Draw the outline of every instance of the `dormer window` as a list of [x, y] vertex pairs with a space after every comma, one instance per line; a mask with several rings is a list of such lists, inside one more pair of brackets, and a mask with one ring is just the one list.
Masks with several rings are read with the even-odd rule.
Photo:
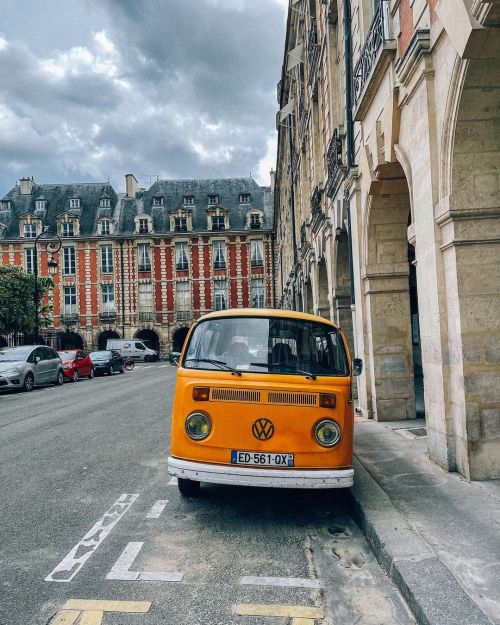
[[245, 193], [241, 193], [239, 197], [239, 203], [242, 204], [246, 204], [250, 203], [251, 198], [250, 194]]
[[193, 206], [195, 202], [195, 199], [193, 195], [188, 195], [183, 197], [183, 205], [186, 206]]
[[34, 223], [25, 223], [24, 226], [23, 234], [24, 238], [36, 238], [37, 234], [36, 233], [36, 224]]
[[162, 196], [156, 196], [154, 197], [153, 198], [153, 203], [152, 205], [156, 207], [163, 206], [164, 204], [164, 197]]
[[214, 206], [219, 204], [219, 195], [208, 195], [208, 205], [210, 206]]
[[104, 236], [109, 236], [110, 234], [110, 221], [108, 220], [102, 220], [100, 223], [100, 234]]
[[135, 228], [135, 232], [141, 235], [145, 235], [153, 232], [153, 226], [151, 218], [147, 213], [141, 213], [134, 218]]
[[225, 230], [225, 219], [223, 215], [216, 215], [212, 216], [212, 230], [215, 231], [220, 231]]
[[146, 234], [149, 232], [149, 228], [148, 219], [144, 218], [140, 218], [142, 219], [139, 219], [139, 225], [138, 230], [139, 234]]
[[69, 207], [72, 209], [76, 208], [80, 208], [80, 198], [70, 198], [69, 203]]
[[46, 206], [46, 200], [42, 199], [39, 199], [35, 201], [35, 210], [39, 210], [41, 211], [45, 210]]
[[9, 211], [11, 208], [11, 201], [9, 200], [5, 201], [2, 201], [1, 204], [1, 209], [5, 211]]
[[71, 222], [64, 222], [62, 223], [61, 224], [61, 236], [66, 237], [73, 237], [75, 236], [74, 229], [74, 224]]
[[174, 219], [174, 231], [177, 232], [187, 232], [187, 218], [185, 217], [177, 217], [175, 218]]
[[259, 214], [251, 214], [250, 217], [250, 228], [253, 229], [260, 229], [261, 225], [261, 221], [260, 216]]
[[100, 207], [103, 208], [110, 208], [111, 204], [110, 198], [101, 198], [100, 203]]

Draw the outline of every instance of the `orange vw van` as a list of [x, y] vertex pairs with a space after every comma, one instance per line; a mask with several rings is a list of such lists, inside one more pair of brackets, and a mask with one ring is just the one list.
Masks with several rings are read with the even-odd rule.
[[328, 320], [308, 314], [288, 311], [259, 309], [235, 309], [211, 313], [199, 319], [190, 329], [179, 362], [172, 417], [171, 446], [168, 467], [169, 474], [177, 477], [180, 492], [184, 495], [196, 495], [201, 482], [267, 487], [304, 488], [342, 488], [353, 484], [352, 456], [353, 433], [352, 375], [360, 374], [361, 361], [355, 359], [353, 372], [345, 339], [339, 328]]

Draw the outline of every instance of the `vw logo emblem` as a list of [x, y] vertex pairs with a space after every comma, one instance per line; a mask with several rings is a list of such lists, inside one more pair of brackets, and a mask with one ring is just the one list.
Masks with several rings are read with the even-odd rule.
[[274, 434], [274, 427], [273, 423], [269, 420], [265, 418], [262, 418], [255, 421], [252, 426], [252, 432], [255, 438], [259, 440], [269, 440]]

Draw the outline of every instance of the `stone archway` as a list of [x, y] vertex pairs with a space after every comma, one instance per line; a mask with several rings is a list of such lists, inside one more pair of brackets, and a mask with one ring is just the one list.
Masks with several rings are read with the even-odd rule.
[[187, 335], [189, 331], [189, 327], [179, 327], [174, 333], [172, 339], [172, 351], [177, 352], [181, 352]]
[[160, 339], [158, 335], [154, 330], [148, 329], [143, 329], [135, 332], [134, 338], [142, 340], [147, 347], [156, 351], [160, 353]]
[[105, 330], [100, 333], [97, 338], [97, 350], [106, 350], [107, 339], [118, 339], [120, 338], [119, 334], [115, 331], [111, 330]]
[[58, 341], [61, 350], [84, 350], [84, 341], [80, 334], [69, 330], [59, 334]]
[[347, 232], [339, 229], [335, 236], [334, 249], [334, 278], [333, 283], [334, 287], [332, 293], [333, 302], [334, 322], [338, 324], [345, 333], [350, 349], [354, 351], [353, 334], [353, 324], [351, 306], [349, 255], [349, 245]]
[[311, 281], [309, 277], [304, 283], [304, 312], [308, 313], [313, 314], [314, 310], [313, 303], [313, 295]]
[[325, 258], [321, 258], [317, 264], [317, 299], [316, 314], [329, 319], [330, 317], [329, 288], [328, 273]]

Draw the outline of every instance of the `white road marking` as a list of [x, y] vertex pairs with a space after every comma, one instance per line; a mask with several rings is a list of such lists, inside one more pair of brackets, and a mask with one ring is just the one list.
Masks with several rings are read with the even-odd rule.
[[117, 524], [139, 496], [138, 494], [123, 494], [113, 505], [94, 525], [45, 579], [45, 581], [62, 582], [70, 582], [81, 569], [85, 563], [97, 549], [116, 524]]
[[152, 368], [155, 366], [153, 365], [148, 365], [146, 366], [142, 366], [141, 369], [147, 369]]
[[155, 519], [159, 518], [162, 513], [168, 502], [168, 500], [157, 500], [150, 510], [146, 516], [146, 519]]
[[106, 575], [106, 579], [112, 580], [131, 581], [153, 581], [180, 582], [183, 578], [183, 574], [175, 571], [131, 571], [130, 568], [141, 550], [144, 544], [143, 542], [129, 542], [126, 547], [108, 574]]
[[165, 364], [163, 365], [159, 365], [158, 368], [165, 368], [170, 366], [172, 365]]
[[172, 477], [168, 483], [168, 486], [176, 486], [178, 483], [177, 477]]
[[309, 588], [318, 589], [322, 587], [321, 581], [317, 579], [303, 578], [281, 577], [249, 576], [245, 576], [240, 579], [240, 584], [245, 585], [265, 586], [282, 587]]

